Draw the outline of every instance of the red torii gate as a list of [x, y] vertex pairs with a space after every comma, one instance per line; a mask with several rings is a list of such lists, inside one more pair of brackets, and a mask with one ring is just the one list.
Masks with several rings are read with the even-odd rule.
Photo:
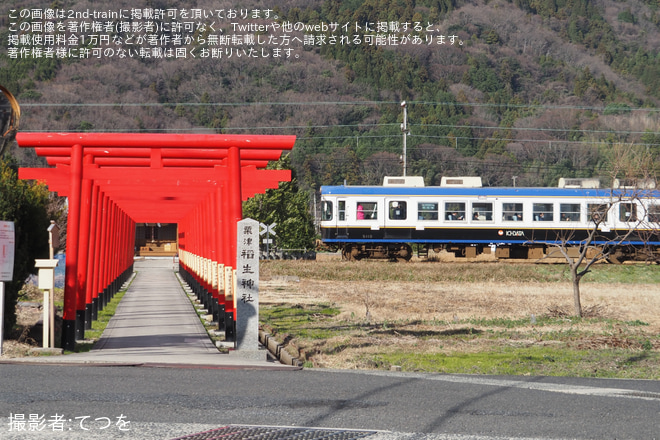
[[283, 150], [293, 149], [296, 136], [114, 133], [20, 133], [15, 137], [20, 147], [32, 147], [55, 168], [19, 168], [19, 178], [45, 181], [49, 189], [69, 198], [66, 255], [66, 265], [62, 347], [68, 350], [74, 350], [76, 339], [84, 339], [84, 329], [91, 329], [91, 322], [132, 271], [136, 223], [178, 223], [181, 268], [200, 283], [224, 309], [231, 321], [224, 324], [229, 337], [233, 335], [233, 300], [225, 300], [222, 278], [223, 267], [235, 268], [236, 258], [236, 223], [242, 219], [242, 201], [269, 188], [277, 188], [280, 181], [289, 181], [291, 177], [289, 170], [263, 170], [269, 161], [279, 159]]

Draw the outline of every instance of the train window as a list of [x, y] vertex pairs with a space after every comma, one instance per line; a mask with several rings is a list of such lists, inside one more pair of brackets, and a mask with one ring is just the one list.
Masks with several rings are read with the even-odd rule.
[[523, 203], [503, 203], [503, 221], [523, 221]]
[[405, 220], [407, 217], [407, 202], [403, 201], [389, 201], [389, 220]]
[[438, 220], [438, 203], [427, 203], [420, 202], [418, 205], [418, 220]]
[[479, 221], [490, 221], [493, 219], [492, 214], [492, 203], [484, 203], [478, 202], [480, 203], [472, 203], [472, 220]]
[[461, 220], [465, 220], [466, 208], [466, 203], [448, 202], [445, 205], [445, 216], [446, 220], [454, 221]]
[[358, 202], [357, 207], [357, 214], [356, 218], [359, 220], [373, 220], [377, 219], [377, 202]]
[[660, 205], [658, 204], [650, 204], [648, 208], [648, 221], [651, 222], [656, 223], [660, 223]]
[[580, 204], [560, 204], [560, 217], [561, 221], [566, 221], [579, 222], [581, 217], [580, 214]]
[[619, 220], [623, 222], [637, 222], [637, 206], [633, 203], [621, 203], [619, 206]]
[[588, 204], [587, 209], [589, 217], [589, 221], [596, 223], [607, 222], [607, 215], [610, 207], [609, 204]]
[[328, 221], [332, 220], [333, 216], [333, 203], [330, 201], [322, 201], [321, 213], [321, 217], [322, 221]]
[[344, 200], [339, 200], [338, 203], [338, 220], [341, 221], [345, 221], [346, 219], [346, 201]]
[[553, 203], [533, 203], [533, 215], [534, 221], [553, 221]]

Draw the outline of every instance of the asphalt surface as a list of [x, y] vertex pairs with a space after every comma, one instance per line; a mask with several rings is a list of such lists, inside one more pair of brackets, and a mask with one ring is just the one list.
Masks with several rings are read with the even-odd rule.
[[[59, 439], [175, 439], [231, 425], [288, 426], [342, 430], [369, 430], [376, 433], [367, 440], [524, 439], [660, 439], [660, 382], [651, 381], [528, 377], [469, 376], [388, 372], [338, 371], [312, 369], [284, 370], [114, 367], [68, 365], [0, 365], [0, 439], [54, 438]], [[27, 421], [32, 413], [44, 418], [41, 432], [18, 431], [9, 416], [22, 414]], [[55, 431], [54, 420], [59, 414], [64, 420], [61, 431]], [[120, 419], [130, 424], [121, 432]], [[271, 435], [261, 440], [280, 438]]]
[[136, 264], [137, 274], [96, 349], [88, 353], [36, 359], [24, 359], [0, 363], [0, 439], [180, 439], [267, 440], [471, 440], [518, 439], [660, 439], [660, 381], [527, 377], [470, 376], [372, 371], [302, 370], [267, 361], [256, 361], [218, 352], [212, 345], [188, 297], [173, 273], [172, 260], [147, 260]]

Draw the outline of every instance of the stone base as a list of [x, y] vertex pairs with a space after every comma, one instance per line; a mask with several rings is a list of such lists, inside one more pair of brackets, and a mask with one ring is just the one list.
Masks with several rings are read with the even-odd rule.
[[265, 350], [232, 350], [228, 353], [233, 356], [240, 357], [244, 359], [256, 360], [263, 361], [267, 361], [268, 357], [268, 352]]

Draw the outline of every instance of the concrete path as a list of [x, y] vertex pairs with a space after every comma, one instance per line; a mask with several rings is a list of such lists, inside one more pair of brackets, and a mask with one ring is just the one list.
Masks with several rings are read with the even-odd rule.
[[268, 361], [264, 350], [264, 361], [242, 358], [239, 352], [221, 353], [212, 342], [199, 318], [195, 309], [176, 276], [172, 258], [138, 260], [135, 264], [136, 275], [99, 341], [90, 352], [58, 356], [13, 359], [21, 362], [94, 364], [105, 365], [176, 366], [200, 366], [220, 368], [244, 368], [293, 369], [274, 361]]

